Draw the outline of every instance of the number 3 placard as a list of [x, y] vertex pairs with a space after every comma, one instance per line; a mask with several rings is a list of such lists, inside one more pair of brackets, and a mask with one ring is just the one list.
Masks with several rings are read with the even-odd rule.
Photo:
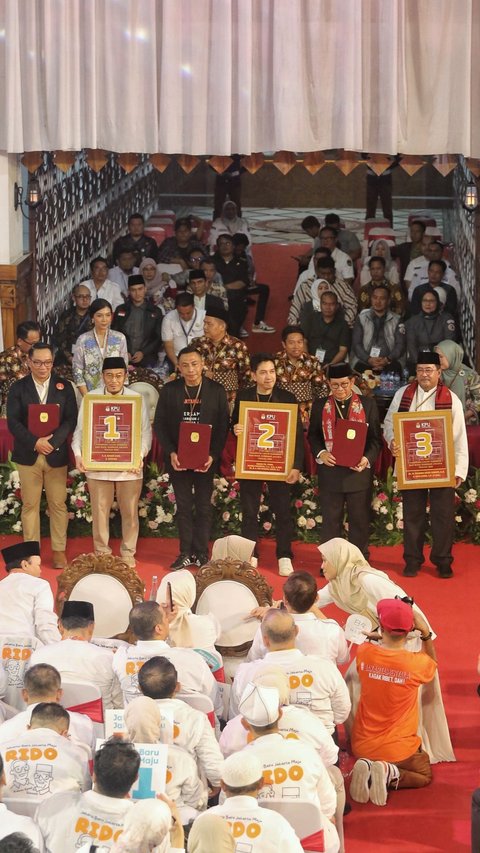
[[129, 469], [139, 468], [141, 463], [141, 415], [142, 397], [125, 394], [120, 396], [102, 395], [104, 396], [88, 395], [84, 398], [83, 435], [82, 456], [86, 470], [123, 471]]
[[298, 410], [298, 404], [258, 403], [241, 401], [239, 408], [239, 423], [243, 425], [243, 432], [238, 435], [236, 462], [236, 476], [240, 479], [275, 480], [285, 480], [293, 466]]
[[396, 459], [396, 469], [399, 490], [409, 489], [451, 487], [455, 487], [455, 464], [453, 438], [452, 415], [450, 410], [393, 413], [393, 420], [395, 439], [400, 448], [400, 454]]

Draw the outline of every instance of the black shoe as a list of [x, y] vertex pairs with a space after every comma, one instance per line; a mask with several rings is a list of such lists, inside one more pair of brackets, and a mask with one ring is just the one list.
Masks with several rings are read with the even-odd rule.
[[411, 565], [406, 565], [404, 569], [403, 570], [403, 576], [410, 577], [416, 577], [420, 569], [418, 567]]
[[186, 568], [192, 565], [193, 561], [189, 554], [180, 553], [171, 565], [170, 568], [174, 571]]
[[450, 566], [447, 566], [443, 567], [438, 567], [438, 573], [440, 578], [449, 578], [453, 577], [453, 571]]
[[191, 563], [199, 568], [205, 565], [209, 561], [208, 553], [200, 553], [197, 557], [196, 553], [191, 555]]

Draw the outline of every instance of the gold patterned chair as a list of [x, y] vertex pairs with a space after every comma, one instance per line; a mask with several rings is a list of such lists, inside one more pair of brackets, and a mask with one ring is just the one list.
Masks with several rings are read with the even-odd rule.
[[223, 657], [243, 657], [248, 652], [259, 624], [257, 619], [247, 617], [256, 606], [269, 606], [272, 602], [272, 589], [261, 574], [247, 562], [230, 559], [212, 560], [200, 568], [196, 576], [197, 595], [193, 610], [200, 615], [214, 613], [221, 625], [221, 633], [215, 645]]
[[139, 575], [120, 558], [109, 555], [96, 555], [92, 553], [78, 556], [58, 575], [56, 605], [57, 613], [61, 616], [64, 600], [83, 600], [92, 602], [95, 612], [95, 623], [94, 638], [108, 638], [122, 640], [129, 640], [129, 614], [133, 604], [144, 600], [145, 586]]
[[163, 385], [163, 380], [154, 372], [147, 368], [139, 368], [129, 369], [128, 374], [129, 388], [136, 391], [141, 394], [145, 399], [150, 416], [151, 423], [153, 421], [157, 403], [158, 403], [159, 393]]

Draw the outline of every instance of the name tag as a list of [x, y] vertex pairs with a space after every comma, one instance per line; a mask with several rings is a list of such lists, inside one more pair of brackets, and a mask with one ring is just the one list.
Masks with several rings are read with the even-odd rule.
[[324, 363], [323, 362], [325, 358], [326, 352], [324, 349], [317, 348], [315, 353], [316, 357], [320, 363]]
[[372, 347], [370, 351], [370, 357], [375, 358], [381, 357], [380, 356], [381, 349], [378, 347]]

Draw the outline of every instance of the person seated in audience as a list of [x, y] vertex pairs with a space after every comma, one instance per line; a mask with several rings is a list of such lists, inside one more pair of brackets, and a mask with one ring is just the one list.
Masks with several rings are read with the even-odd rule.
[[252, 326], [252, 332], [257, 333], [274, 333], [276, 329], [265, 322], [265, 316], [270, 293], [270, 287], [266, 284], [257, 282], [255, 267], [252, 254], [249, 248], [249, 239], [247, 235], [243, 233], [238, 233], [233, 236], [234, 251], [237, 258], [246, 260], [249, 272], [249, 284], [247, 292], [248, 298], [255, 295], [258, 295], [254, 320]]
[[0, 728], [0, 750], [3, 760], [6, 782], [5, 795], [13, 799], [22, 798], [34, 799], [40, 802], [61, 791], [86, 791], [92, 786], [88, 765], [90, 750], [74, 744], [68, 740], [69, 714], [61, 705], [54, 703], [38, 703], [32, 711], [28, 730], [18, 735], [4, 739]]
[[209, 312], [209, 309], [213, 308], [217, 310], [224, 311], [224, 306], [221, 299], [208, 293], [208, 286], [206, 276], [203, 270], [191, 270], [188, 277], [187, 292], [193, 293], [194, 299], [194, 304], [197, 309], [204, 311], [206, 316]]
[[224, 308], [219, 308], [209, 308], [203, 322], [203, 335], [193, 340], [192, 345], [196, 347], [203, 357], [205, 365], [205, 375], [210, 379], [217, 381], [224, 387], [227, 394], [230, 410], [233, 406], [238, 390], [246, 386], [250, 379], [250, 357], [246, 345], [240, 340], [227, 332], [228, 324], [228, 316]]
[[230, 825], [235, 826], [235, 835], [237, 843], [236, 850], [242, 849], [238, 846], [241, 842], [248, 853], [303, 853], [301, 843], [292, 827], [282, 815], [260, 806], [258, 797], [264, 785], [263, 768], [259, 759], [249, 754], [246, 749], [242, 752], [232, 755], [224, 762], [222, 772], [222, 790], [226, 798], [222, 805], [212, 807], [204, 815], [200, 815], [193, 824], [195, 831], [201, 832], [201, 822], [212, 814], [220, 816]]
[[[365, 642], [357, 648], [356, 664], [361, 687], [360, 701], [355, 714], [351, 739], [352, 751], [357, 760], [353, 769], [350, 792], [355, 801], [364, 803], [369, 801], [380, 806], [386, 805], [389, 791], [401, 788], [421, 788], [433, 781], [430, 760], [417, 733], [419, 721], [418, 696], [421, 685], [432, 681], [437, 669], [436, 656], [428, 623], [412, 610], [412, 606], [399, 599], [383, 599], [376, 604], [382, 644]], [[413, 652], [406, 650], [407, 637], [413, 627], [420, 631], [421, 651]]]
[[2, 549], [1, 553], [4, 560], [7, 577], [0, 580], [0, 618], [1, 632], [5, 634], [35, 637], [45, 644], [54, 643], [60, 639], [52, 592], [50, 584], [41, 578], [41, 566], [40, 547], [38, 542], [26, 541]]
[[362, 250], [358, 238], [354, 232], [342, 227], [340, 218], [337, 214], [332, 212], [325, 215], [324, 222], [324, 226], [333, 227], [337, 232], [337, 240], [340, 250], [347, 254], [354, 261], [360, 258]]
[[38, 343], [41, 339], [41, 328], [38, 322], [26, 320], [16, 326], [16, 343], [12, 346], [0, 353], [0, 384], [10, 383], [29, 375], [30, 374], [29, 355], [31, 348], [34, 343]]
[[303, 423], [308, 423], [310, 413], [313, 400], [328, 393], [328, 388], [322, 366], [319, 360], [311, 356], [306, 350], [305, 332], [300, 325], [288, 325], [282, 331], [282, 350], [275, 354], [275, 366], [278, 386], [292, 393], [299, 404], [299, 408]]
[[220, 817], [208, 811], [202, 815], [202, 821], [195, 821], [192, 825], [188, 837], [188, 853], [212, 853], [215, 849], [215, 853], [235, 853], [235, 841], [230, 828], [229, 824]]
[[480, 377], [477, 372], [463, 363], [464, 351], [459, 344], [450, 339], [445, 339], [437, 344], [434, 348], [440, 357], [441, 382], [445, 385], [459, 397], [465, 413], [466, 424], [475, 424], [479, 423], [480, 401]]
[[[207, 807], [208, 793], [206, 783], [201, 781], [195, 760], [190, 753], [173, 743], [166, 737], [164, 728], [164, 741], [168, 747], [167, 767], [165, 793], [176, 805], [180, 813], [182, 825], [186, 825]], [[144, 696], [138, 696], [125, 708], [124, 725], [128, 740], [138, 744], [153, 744], [161, 742], [162, 727], [173, 730], [169, 719], [163, 719], [160, 706], [152, 699]]]
[[298, 275], [293, 294], [288, 298], [292, 300], [299, 290], [303, 288], [303, 285], [311, 286], [316, 277], [316, 262], [321, 257], [330, 257], [331, 255], [330, 250], [324, 247], [319, 247], [315, 249], [311, 257], [312, 263], [309, 264], [308, 268]]
[[442, 340], [454, 340], [456, 336], [456, 325], [452, 316], [441, 310], [441, 304], [438, 291], [431, 288], [423, 293], [420, 304], [420, 311], [408, 319], [405, 324], [407, 351], [407, 364], [410, 371], [414, 374], [419, 351], [432, 349]]
[[329, 365], [345, 361], [350, 347], [351, 333], [340, 307], [337, 294], [329, 289], [330, 285], [322, 279], [318, 279], [312, 287], [312, 299], [304, 304], [300, 313], [300, 325], [304, 332], [307, 340], [308, 352], [315, 356], [324, 369]]
[[130, 627], [136, 639], [136, 644], [119, 648], [114, 655], [113, 668], [121, 685], [125, 704], [140, 694], [138, 683], [138, 674], [144, 663], [152, 657], [161, 655], [169, 659], [177, 669], [184, 693], [200, 693], [210, 697], [219, 715], [223, 711], [215, 680], [204, 658], [191, 648], [172, 647], [168, 644], [169, 634], [169, 622], [165, 611], [155, 601], [147, 601], [136, 604], [130, 612]]
[[312, 215], [308, 215], [301, 221], [301, 230], [313, 240], [312, 251], [307, 251], [293, 259], [298, 260], [299, 268], [299, 274], [306, 270], [318, 244], [319, 243], [318, 236], [321, 226], [318, 218]]
[[100, 831], [102, 841], [110, 845], [118, 839], [122, 832], [125, 818], [128, 812], [135, 807], [129, 791], [137, 779], [140, 765], [140, 755], [131, 743], [113, 737], [104, 743], [95, 754], [93, 768], [93, 789], [82, 793], [72, 791], [57, 794], [40, 804], [36, 818], [45, 843], [46, 853], [77, 853], [82, 844], [90, 840], [92, 844], [98, 842]]
[[[191, 609], [195, 602], [197, 593], [195, 579], [192, 573], [184, 568], [175, 572], [169, 572], [162, 578], [157, 595], [157, 601], [169, 614], [169, 642], [173, 647], [190, 648], [207, 651], [219, 662], [220, 668], [223, 664], [221, 656], [215, 649], [215, 644], [221, 632], [221, 624], [213, 614], [199, 615], [192, 613]], [[169, 597], [171, 591], [174, 610], [170, 612], [170, 604]]]
[[205, 259], [200, 263], [200, 268], [205, 274], [207, 282], [207, 292], [221, 299], [223, 303], [223, 307], [228, 311], [228, 298], [226, 289], [225, 289], [221, 275], [218, 273], [215, 261], [210, 257]]
[[[222, 755], [212, 727], [206, 714], [190, 706], [178, 696], [182, 691], [183, 685], [179, 682], [176, 668], [168, 658], [161, 656], [154, 656], [145, 661], [138, 673], [138, 684], [142, 694], [156, 701], [163, 716], [172, 720], [172, 733], [171, 742], [194, 757], [200, 770], [214, 788], [219, 786], [221, 777]], [[163, 733], [161, 739], [164, 743]]]
[[128, 224], [128, 233], [117, 239], [114, 244], [112, 254], [114, 263], [117, 263], [121, 251], [125, 245], [134, 250], [135, 256], [135, 265], [138, 267], [144, 258], [152, 258], [156, 263], [157, 259], [158, 247], [156, 241], [151, 237], [144, 235], [144, 216], [140, 213], [134, 213], [129, 217]]
[[398, 269], [397, 272], [397, 281], [395, 282], [388, 278], [386, 271], [386, 262], [384, 257], [372, 255], [368, 260], [366, 267], [367, 277], [362, 281], [358, 296], [358, 311], [371, 307], [371, 294], [374, 287], [378, 284], [385, 284], [389, 289], [391, 296], [389, 307], [391, 311], [402, 316], [405, 309], [405, 298], [398, 281]]
[[338, 247], [338, 230], [330, 226], [324, 226], [319, 233], [320, 246], [328, 248], [334, 261], [336, 273], [337, 277], [342, 279], [348, 285], [352, 285], [355, 273], [352, 260], [349, 255]]
[[405, 327], [398, 315], [389, 310], [388, 306], [391, 298], [389, 287], [384, 284], [378, 284], [372, 289], [371, 298], [372, 307], [361, 311], [355, 322], [352, 335], [351, 359], [356, 370], [361, 371], [370, 369], [378, 373], [388, 370], [402, 374], [402, 361], [406, 350]]
[[89, 602], [68, 600], [64, 603], [62, 612], [59, 618], [59, 627], [62, 638], [60, 642], [52, 643], [36, 650], [29, 659], [28, 669], [38, 664], [49, 664], [57, 669], [63, 680], [77, 682], [89, 682], [95, 684], [101, 692], [104, 708], [115, 708], [122, 707], [122, 695], [120, 687], [112, 669], [113, 655], [111, 651], [91, 643], [95, 626], [93, 605]]
[[161, 274], [154, 259], [146, 256], [139, 265], [138, 272], [142, 277], [146, 287], [146, 293], [147, 299], [152, 300], [153, 303], [158, 306], [163, 313], [167, 310], [171, 310], [173, 304], [166, 310], [163, 304], [162, 299], [163, 294], [167, 287], [167, 283], [163, 280], [162, 274]]
[[[428, 281], [428, 269], [430, 261], [439, 261], [443, 260], [444, 248], [442, 243], [435, 239], [430, 235], [425, 234], [422, 240], [422, 245], [423, 255], [410, 263], [405, 274], [404, 286], [407, 292], [409, 301], [411, 301], [416, 287]], [[446, 262], [447, 266], [442, 280], [454, 287], [459, 302], [461, 299], [461, 289], [455, 273], [448, 262]]]
[[128, 357], [127, 340], [122, 333], [111, 329], [111, 324], [113, 319], [112, 306], [106, 299], [100, 298], [92, 302], [89, 309], [89, 314], [93, 322], [92, 330], [81, 335], [77, 340], [73, 360], [73, 380], [82, 396], [99, 387], [102, 381], [103, 360], [108, 357], [121, 357], [127, 365]]
[[246, 685], [239, 703], [239, 712], [249, 736], [249, 743], [245, 748], [246, 753], [259, 759], [263, 771], [264, 785], [259, 794], [259, 802], [274, 801], [283, 801], [291, 792], [292, 784], [295, 789], [295, 801], [313, 803], [321, 814], [322, 827], [324, 832], [324, 850], [336, 853], [340, 846], [338, 834], [333, 824], [336, 807], [336, 792], [324, 764], [311, 746], [297, 739], [285, 738], [279, 730], [278, 721], [282, 713], [279, 700], [279, 693], [276, 688], [250, 683]]
[[267, 650], [265, 658], [241, 664], [236, 671], [230, 699], [230, 719], [237, 714], [240, 699], [247, 682], [253, 681], [259, 669], [267, 663], [277, 665], [286, 672], [290, 682], [290, 704], [299, 704], [311, 710], [325, 725], [329, 733], [333, 734], [336, 725], [347, 719], [351, 705], [347, 687], [341, 674], [333, 662], [318, 655], [304, 655], [296, 645], [298, 628], [291, 614], [271, 607], [264, 616], [262, 622], [262, 637]]
[[[149, 799], [136, 802], [134, 809], [126, 813], [123, 831], [119, 839], [109, 849], [113, 853], [184, 853], [184, 833], [179, 812], [173, 800], [162, 794], [155, 800]], [[89, 844], [85, 849], [81, 848], [77, 853], [95, 853]], [[99, 853], [107, 853], [107, 848], [96, 848]]]
[[411, 314], [414, 315], [421, 311], [421, 302], [423, 295], [433, 289], [438, 293], [443, 310], [456, 320], [458, 319], [458, 303], [457, 294], [454, 287], [445, 280], [447, 266], [443, 260], [431, 260], [428, 265], [427, 280], [416, 286], [411, 296], [410, 307]]
[[188, 268], [188, 257], [193, 248], [204, 252], [205, 248], [199, 237], [197, 240], [193, 236], [191, 217], [183, 217], [176, 220], [174, 227], [175, 232], [175, 236], [166, 238], [161, 244], [158, 249], [157, 262], [163, 264], [177, 264], [181, 266], [184, 271]]
[[[344, 632], [337, 622], [333, 619], [318, 619], [316, 605], [317, 589], [314, 577], [309, 572], [295, 572], [284, 582], [283, 593], [283, 603], [286, 610], [291, 614], [298, 629], [296, 640], [296, 647], [305, 654], [319, 655], [339, 665], [347, 662], [349, 658], [349, 651]], [[259, 627], [247, 656], [248, 661], [263, 659], [268, 651], [263, 641], [262, 629]], [[253, 613], [258, 616], [269, 609], [257, 608]]]
[[384, 262], [384, 268], [383, 277], [390, 285], [394, 286], [399, 285], [400, 281], [398, 266], [392, 258], [391, 252], [391, 248], [387, 240], [381, 238], [373, 241], [370, 247], [369, 254], [365, 260], [360, 275], [360, 285], [362, 286], [368, 283], [372, 279], [371, 272], [369, 268], [369, 264], [372, 258], [382, 258]]
[[336, 276], [333, 258], [322, 255], [315, 255], [315, 266], [316, 278], [309, 284], [305, 283], [295, 294], [289, 312], [288, 323], [299, 323], [302, 306], [312, 298], [312, 293], [315, 282], [321, 280], [327, 282], [328, 290], [334, 292], [343, 311], [345, 319], [349, 327], [353, 326], [357, 312], [357, 301], [352, 287]]
[[[38, 851], [43, 850], [43, 841], [41, 833], [37, 823], [32, 818], [17, 814], [9, 809], [1, 802], [4, 788], [6, 784], [6, 779], [3, 759], [0, 754], [0, 841], [5, 842], [7, 836], [14, 834], [20, 833], [27, 837], [35, 846]], [[21, 847], [12, 846], [11, 853], [23, 853]]]
[[185, 289], [188, 284], [190, 272], [194, 270], [200, 270], [202, 262], [209, 257], [208, 256], [205, 249], [194, 248], [189, 251], [187, 258], [188, 265], [186, 269], [183, 269], [179, 272], [171, 274], [167, 272], [162, 273], [162, 277], [165, 283], [169, 283], [171, 279], [179, 289]]
[[[407, 593], [385, 573], [372, 567], [357, 547], [339, 536], [318, 546], [321, 558], [321, 574], [328, 582], [318, 591], [317, 604], [320, 609], [333, 603], [346, 613], [357, 613], [368, 617], [374, 630], [378, 626], [377, 602], [384, 598], [399, 598], [404, 600], [408, 598]], [[444, 709], [439, 679], [436, 674], [432, 690], [420, 696], [425, 709], [423, 713], [420, 734], [427, 747], [432, 762], [445, 761], [455, 761], [450, 738], [449, 728]], [[410, 651], [418, 651], [420, 631], [416, 630], [409, 635], [406, 648]], [[416, 603], [412, 603], [413, 612], [429, 623], [425, 615]], [[358, 690], [354, 690], [350, 679], [349, 684], [351, 688], [353, 711], [356, 707]], [[433, 639], [437, 636], [432, 632]], [[429, 624], [428, 631], [432, 630]]]
[[192, 293], [182, 292], [175, 297], [175, 309], [165, 315], [162, 325], [162, 339], [166, 354], [174, 369], [176, 371], [178, 353], [202, 335], [205, 311], [195, 307], [194, 297]]
[[235, 256], [233, 238], [228, 234], [221, 234], [217, 240], [217, 251], [213, 257], [218, 272], [221, 276], [224, 285], [227, 292], [229, 320], [229, 328], [234, 337], [242, 337], [241, 332], [247, 311], [246, 295], [250, 280], [247, 260]]
[[92, 303], [98, 299], [102, 299], [109, 302], [113, 311], [124, 301], [121, 289], [117, 282], [110, 281], [108, 264], [105, 258], [99, 256], [90, 261], [91, 278], [80, 283], [89, 289], [91, 296]]
[[116, 309], [112, 323], [112, 329], [123, 334], [127, 342], [129, 363], [137, 367], [146, 367], [154, 365], [158, 358], [158, 353], [161, 346], [161, 332], [163, 317], [162, 311], [151, 303], [147, 297], [146, 286], [142, 275], [131, 275], [128, 280], [128, 300]]
[[109, 270], [109, 277], [110, 281], [116, 282], [119, 286], [122, 294], [125, 298], [128, 292], [128, 280], [130, 276], [138, 274], [139, 270], [135, 263], [135, 253], [133, 245], [125, 244], [118, 256], [117, 261], [115, 266]]
[[[39, 703], [54, 703], [61, 704], [62, 693], [60, 673], [52, 666], [48, 664], [39, 664], [29, 667], [24, 676], [24, 686], [21, 691], [22, 697], [26, 705], [26, 709], [0, 725], [0, 740], [6, 740], [18, 736], [27, 731], [29, 725], [32, 712]], [[95, 738], [93, 724], [90, 718], [85, 714], [69, 711], [70, 718], [69, 733], [69, 740], [74, 744], [81, 744], [91, 749], [93, 756], [95, 749]]]
[[221, 216], [215, 219], [212, 224], [209, 237], [209, 244], [213, 252], [217, 244], [218, 237], [224, 234], [228, 234], [232, 237], [237, 234], [245, 235], [247, 239], [247, 245], [252, 242], [249, 228], [246, 219], [238, 215], [237, 206], [233, 200], [227, 200], [223, 205]]
[[409, 228], [410, 236], [410, 241], [398, 244], [391, 247], [391, 257], [400, 261], [400, 282], [405, 279], [407, 267], [411, 261], [415, 260], [421, 256], [423, 252], [422, 245], [422, 241], [426, 228], [425, 223], [419, 220], [413, 220]]
[[79, 336], [92, 329], [92, 322], [89, 312], [91, 301], [91, 292], [85, 285], [79, 284], [73, 288], [72, 295], [73, 304], [62, 313], [55, 328], [53, 336], [56, 350], [54, 365], [72, 365], [74, 347]]

